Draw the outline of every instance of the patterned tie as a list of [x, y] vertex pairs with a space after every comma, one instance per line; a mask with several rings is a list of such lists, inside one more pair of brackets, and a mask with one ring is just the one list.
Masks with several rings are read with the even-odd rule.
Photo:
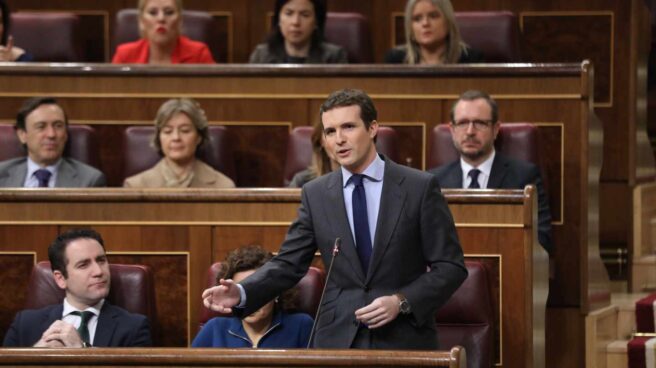
[[479, 169], [473, 169], [469, 171], [468, 176], [471, 177], [471, 181], [469, 186], [467, 187], [470, 189], [479, 189], [481, 188], [478, 181], [478, 177], [481, 172]]
[[75, 311], [70, 314], [81, 316], [81, 321], [80, 325], [77, 330], [79, 334], [81, 339], [88, 344], [90, 344], [90, 340], [88, 327], [88, 323], [90, 319], [94, 316], [94, 313], [90, 311], [85, 311], [81, 312]]
[[354, 226], [355, 238], [357, 251], [364, 273], [367, 274], [372, 252], [372, 245], [369, 227], [365, 191], [363, 184], [364, 175], [360, 174], [354, 174], [350, 179], [355, 186], [352, 195], [353, 222]]
[[34, 176], [38, 179], [39, 185], [39, 187], [48, 187], [48, 183], [50, 178], [52, 174], [51, 172], [45, 169], [39, 169], [34, 172]]

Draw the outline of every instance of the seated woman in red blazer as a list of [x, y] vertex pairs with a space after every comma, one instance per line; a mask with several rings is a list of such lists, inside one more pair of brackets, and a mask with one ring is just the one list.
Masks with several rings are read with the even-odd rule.
[[131, 63], [156, 64], [203, 63], [215, 63], [207, 45], [201, 42], [194, 41], [184, 36], [180, 35], [182, 18], [182, 0], [139, 0], [138, 4], [139, 14], [139, 26], [142, 37], [140, 40], [119, 45], [113, 58], [112, 63], [118, 64]]

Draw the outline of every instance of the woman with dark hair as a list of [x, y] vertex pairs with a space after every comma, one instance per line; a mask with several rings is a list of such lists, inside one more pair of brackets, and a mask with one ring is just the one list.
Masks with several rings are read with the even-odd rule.
[[342, 47], [325, 42], [323, 34], [326, 16], [325, 0], [276, 0], [271, 32], [266, 43], [258, 45], [249, 57], [249, 63], [294, 63], [298, 64], [307, 63], [347, 63], [347, 53]]
[[[309, 339], [313, 322], [311, 317], [303, 313], [289, 313], [285, 311], [294, 307], [295, 289], [290, 289], [252, 314], [242, 319], [235, 317], [217, 317], [210, 320], [205, 324], [193, 341], [192, 347], [260, 348], [306, 348]], [[217, 278], [217, 285], [220, 279], [232, 279], [236, 284], [252, 274], [259, 268], [272, 258], [272, 254], [257, 245], [252, 245], [237, 249], [229, 253]]]
[[32, 61], [33, 57], [24, 50], [13, 45], [13, 38], [10, 34], [11, 18], [11, 14], [6, 0], [0, 0], [0, 62], [17, 62]]
[[404, 21], [406, 40], [405, 44], [392, 48], [385, 56], [385, 63], [397, 63], [431, 65], [463, 63], [474, 63], [483, 62], [483, 54], [467, 46], [461, 38], [454, 11], [450, 0], [408, 0], [405, 8]]

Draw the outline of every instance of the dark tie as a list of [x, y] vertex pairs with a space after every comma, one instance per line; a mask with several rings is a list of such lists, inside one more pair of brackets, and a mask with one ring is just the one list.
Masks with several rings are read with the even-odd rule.
[[354, 185], [354, 189], [352, 195], [353, 223], [354, 227], [356, 245], [357, 251], [364, 273], [367, 274], [372, 251], [372, 245], [368, 221], [367, 206], [364, 186], [363, 185], [363, 181], [364, 175], [358, 174], [354, 174], [350, 179]]
[[81, 316], [81, 321], [80, 325], [77, 330], [79, 334], [81, 339], [88, 344], [90, 344], [90, 340], [88, 327], [88, 323], [90, 319], [94, 316], [94, 313], [90, 311], [85, 311], [81, 312], [75, 311], [70, 314]]
[[48, 183], [50, 178], [52, 174], [51, 172], [45, 169], [39, 169], [34, 172], [34, 176], [38, 179], [39, 185], [39, 187], [48, 187]]
[[470, 186], [469, 184], [468, 188], [473, 189], [479, 189], [481, 188], [478, 181], [479, 174], [482, 172], [478, 169], [473, 169], [469, 171], [468, 175], [471, 179]]

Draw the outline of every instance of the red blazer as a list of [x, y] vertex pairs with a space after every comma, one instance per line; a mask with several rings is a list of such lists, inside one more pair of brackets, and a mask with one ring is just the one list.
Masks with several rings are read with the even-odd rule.
[[[192, 63], [201, 64], [213, 64], [215, 62], [206, 44], [201, 42], [195, 41], [183, 36], [179, 36], [176, 46], [171, 57], [172, 64]], [[112, 60], [112, 63], [119, 64], [137, 63], [138, 64], [147, 64], [149, 57], [149, 42], [145, 38], [140, 40], [119, 45]]]

